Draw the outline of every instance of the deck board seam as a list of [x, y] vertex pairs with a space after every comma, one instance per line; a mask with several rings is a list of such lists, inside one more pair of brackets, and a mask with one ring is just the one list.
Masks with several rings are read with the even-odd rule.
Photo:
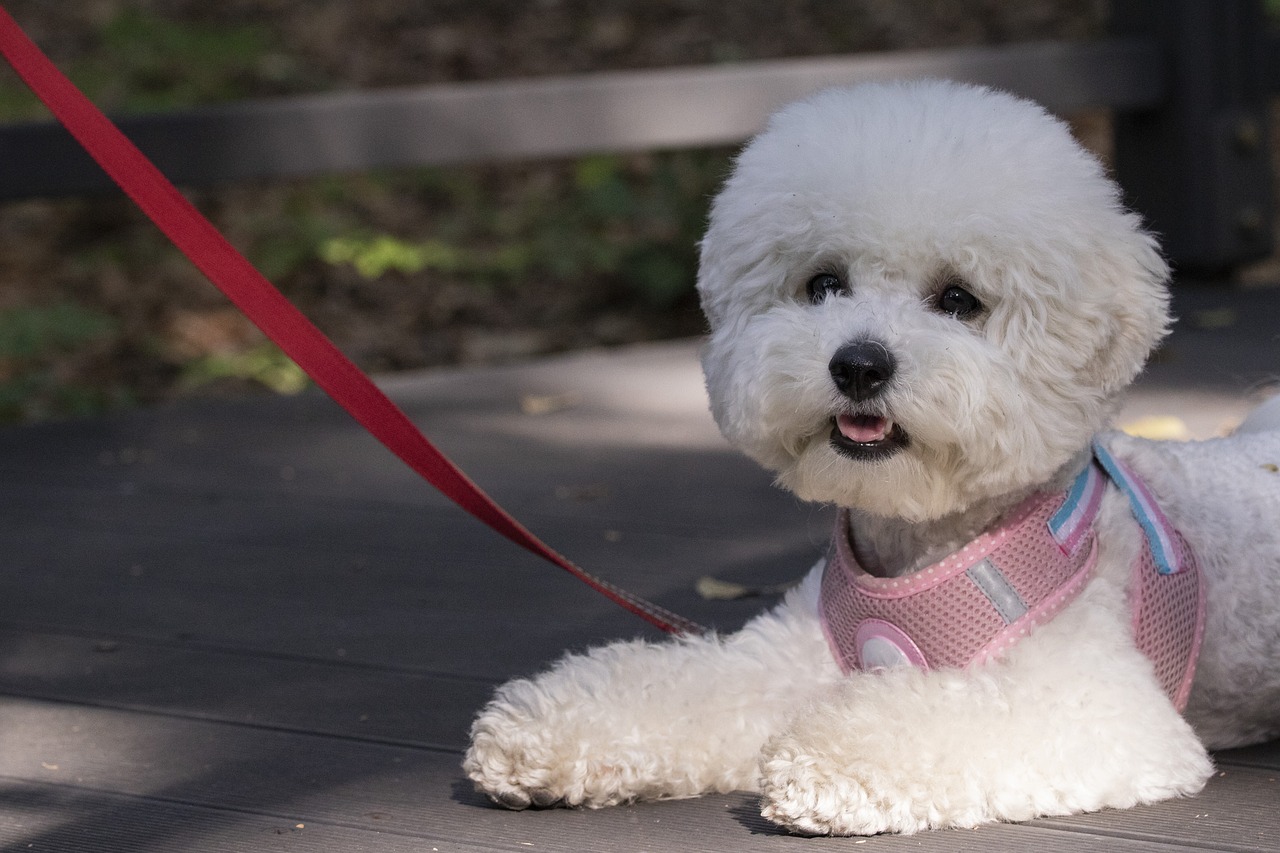
[[357, 659], [339, 659], [294, 652], [281, 652], [258, 648], [240, 647], [205, 641], [191, 641], [125, 633], [110, 630], [100, 631], [63, 626], [0, 619], [0, 634], [26, 635], [39, 634], [65, 638], [80, 638], [92, 641], [116, 641], [172, 651], [187, 651], [290, 663], [296, 663], [341, 669], [430, 678], [463, 685], [496, 687], [501, 681], [496, 678], [462, 675], [426, 668], [373, 662]]
[[0, 699], [24, 700], [54, 704], [67, 707], [101, 710], [157, 718], [170, 719], [263, 732], [284, 734], [375, 746], [392, 747], [444, 755], [461, 755], [464, 750], [459, 747], [425, 742], [305, 728], [280, 724], [258, 723], [195, 713], [92, 700], [70, 699], [53, 695], [42, 695], [32, 692], [21, 693], [8, 690], [0, 685]]
[[[0, 774], [0, 781], [25, 786], [67, 791], [126, 802], [153, 803], [224, 814], [231, 814], [278, 819], [291, 822], [302, 822], [315, 826], [324, 826], [403, 838], [421, 840], [434, 837], [388, 827], [366, 825], [358, 822], [312, 817], [300, 812], [291, 813], [262, 809], [253, 809], [154, 794], [142, 794], [118, 791], [81, 784], [30, 779]], [[439, 835], [440, 840], [474, 845], [475, 841]], [[486, 846], [480, 849], [501, 850], [510, 848]]]
[[[1101, 826], [1076, 826], [1054, 824], [1055, 818], [1041, 818], [1016, 825], [1032, 827], [1041, 830], [1102, 838], [1113, 838], [1128, 841], [1167, 845], [1174, 848], [1209, 850], [1219, 853], [1255, 853], [1267, 849], [1259, 845], [1246, 845], [1217, 840], [1199, 841], [1152, 833]], [[1088, 814], [1101, 814], [1096, 812]]]

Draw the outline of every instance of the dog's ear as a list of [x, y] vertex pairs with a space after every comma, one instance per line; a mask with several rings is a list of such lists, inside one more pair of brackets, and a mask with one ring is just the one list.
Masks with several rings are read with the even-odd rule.
[[[1125, 388], [1141, 371], [1151, 353], [1168, 332], [1170, 323], [1168, 285], [1169, 269], [1159, 251], [1155, 238], [1143, 229], [1137, 216], [1117, 206], [1105, 207], [1096, 203], [1082, 207], [1084, 213], [1060, 228], [1038, 229], [1022, 243], [1034, 247], [995, 273], [1006, 289], [1020, 297], [999, 301], [986, 332], [1023, 369], [1027, 380], [1045, 380], [1062, 392], [1069, 386], [1109, 400]], [[970, 275], [981, 281], [983, 274], [980, 268]]]
[[1112, 231], [1097, 251], [1087, 256], [1080, 274], [1093, 280], [1086, 283], [1087, 289], [1110, 295], [1102, 315], [1096, 349], [1086, 367], [1086, 376], [1109, 395], [1116, 394], [1136, 378], [1154, 349], [1168, 333], [1171, 323], [1168, 286], [1170, 269], [1159, 251], [1156, 239], [1141, 227], [1137, 215], [1123, 214], [1129, 227]]

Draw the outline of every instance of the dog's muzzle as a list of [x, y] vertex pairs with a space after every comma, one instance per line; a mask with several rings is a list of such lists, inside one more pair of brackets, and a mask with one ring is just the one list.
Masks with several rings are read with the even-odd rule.
[[[847, 344], [838, 350], [829, 363], [829, 373], [838, 391], [855, 404], [864, 404], [881, 395], [893, 378], [897, 368], [896, 360], [886, 346], [878, 341], [868, 339]], [[832, 420], [830, 443], [836, 451], [849, 458], [861, 461], [888, 457], [907, 445], [907, 435], [899, 425], [884, 415], [861, 411], [856, 408], [850, 411], [838, 414]]]

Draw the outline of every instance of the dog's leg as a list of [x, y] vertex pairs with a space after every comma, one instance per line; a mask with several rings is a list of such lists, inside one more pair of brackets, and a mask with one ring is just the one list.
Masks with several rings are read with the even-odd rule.
[[513, 808], [554, 805], [604, 806], [637, 799], [690, 797], [711, 790], [757, 789], [757, 756], [766, 739], [780, 731], [804, 700], [840, 679], [815, 618], [817, 583], [814, 574], [775, 610], [757, 618], [734, 636], [690, 638], [658, 644], [636, 641], [611, 644], [582, 655], [571, 655], [537, 678], [516, 680], [502, 686], [474, 723], [464, 769], [477, 786], [497, 802]]
[[1004, 662], [972, 671], [906, 669], [854, 675], [794, 719], [790, 729], [764, 746], [761, 763], [763, 810], [765, 817], [801, 833], [846, 835], [917, 831], [1128, 806], [1196, 792], [1213, 772], [1206, 751], [1158, 686], [1148, 663], [1126, 638], [1121, 620], [1083, 599], [1024, 642]]
[[1245, 419], [1236, 430], [1237, 433], [1275, 431], [1280, 431], [1280, 394], [1257, 406]]

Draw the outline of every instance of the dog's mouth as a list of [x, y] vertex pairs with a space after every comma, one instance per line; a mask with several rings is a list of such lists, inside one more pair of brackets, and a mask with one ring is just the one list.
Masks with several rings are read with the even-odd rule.
[[832, 419], [830, 443], [834, 450], [844, 456], [859, 461], [876, 460], [886, 458], [907, 446], [908, 436], [899, 424], [888, 418], [874, 415], [842, 413]]

